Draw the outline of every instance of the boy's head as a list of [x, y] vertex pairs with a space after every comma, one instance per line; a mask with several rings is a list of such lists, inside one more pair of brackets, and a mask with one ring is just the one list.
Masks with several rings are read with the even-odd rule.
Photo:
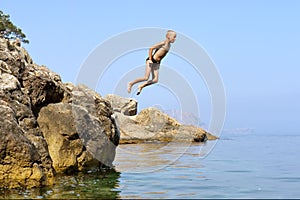
[[172, 30], [168, 30], [166, 36], [166, 38], [171, 42], [169, 43], [174, 43], [176, 39], [176, 32]]

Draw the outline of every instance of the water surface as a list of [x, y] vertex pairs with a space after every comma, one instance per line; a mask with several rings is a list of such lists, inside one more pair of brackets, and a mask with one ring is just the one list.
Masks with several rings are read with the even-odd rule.
[[298, 153], [300, 142], [300, 136], [283, 134], [270, 135], [258, 134], [223, 134], [209, 155], [203, 158], [201, 154], [202, 145], [197, 143], [190, 144], [186, 143], [157, 143], [122, 145], [118, 147], [115, 162], [115, 171], [105, 172], [93, 172], [86, 174], [80, 173], [74, 176], [62, 176], [57, 178], [57, 185], [40, 189], [10, 191], [0, 190], [1, 198], [300, 198], [300, 164]]

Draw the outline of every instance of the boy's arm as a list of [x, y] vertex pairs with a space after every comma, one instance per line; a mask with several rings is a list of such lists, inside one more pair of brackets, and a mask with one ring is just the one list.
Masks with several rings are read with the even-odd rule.
[[150, 47], [149, 52], [149, 59], [152, 61], [153, 50], [156, 49], [157, 49], [164, 45], [164, 41], [161, 42], [156, 44]]

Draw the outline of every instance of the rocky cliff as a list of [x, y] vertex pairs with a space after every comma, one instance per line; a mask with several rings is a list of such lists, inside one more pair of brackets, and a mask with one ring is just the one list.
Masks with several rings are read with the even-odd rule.
[[75, 86], [71, 84], [64, 84], [59, 75], [53, 72], [46, 67], [35, 64], [26, 50], [16, 43], [0, 38], [0, 152], [0, 187], [14, 188], [19, 187], [37, 187], [52, 184], [55, 173], [60, 172], [69, 172], [86, 169], [92, 166], [111, 166], [115, 155], [115, 149], [119, 142], [119, 132], [114, 119], [112, 117], [112, 108], [109, 102], [93, 91], [83, 86]]

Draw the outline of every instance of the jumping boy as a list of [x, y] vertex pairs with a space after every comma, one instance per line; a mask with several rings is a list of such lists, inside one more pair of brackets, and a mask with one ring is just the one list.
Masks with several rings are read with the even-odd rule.
[[[138, 86], [138, 90], [137, 95], [139, 95], [144, 87], [154, 84], [158, 82], [159, 69], [161, 60], [165, 57], [169, 50], [171, 46], [171, 43], [174, 43], [176, 39], [176, 32], [172, 30], [168, 30], [166, 35], [166, 39], [163, 41], [150, 47], [149, 52], [149, 56], [146, 60], [146, 65], [145, 76], [140, 78], [138, 78], [128, 83], [127, 88], [128, 93], [130, 93], [133, 85], [140, 82], [147, 81], [147, 82], [142, 84]], [[152, 74], [152, 80], [146, 81], [149, 79], [150, 73], [151, 72]]]

